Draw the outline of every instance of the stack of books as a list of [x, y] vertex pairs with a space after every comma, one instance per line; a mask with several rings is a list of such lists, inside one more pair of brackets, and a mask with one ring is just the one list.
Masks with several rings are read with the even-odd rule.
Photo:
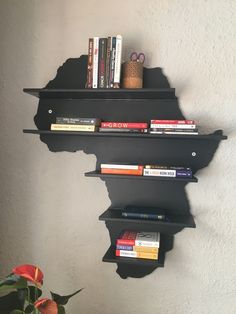
[[125, 257], [158, 260], [158, 256], [160, 245], [160, 233], [156, 232], [141, 232], [125, 230], [120, 235], [116, 242], [116, 256]]
[[120, 88], [121, 59], [122, 60], [122, 35], [118, 35], [113, 37], [111, 36], [107, 38], [101, 38], [97, 37], [89, 38], [88, 49], [87, 81], [86, 86], [88, 88]]
[[150, 127], [150, 133], [153, 134], [173, 134], [192, 135], [199, 135], [198, 130], [194, 120], [151, 120]]
[[143, 168], [145, 168], [141, 165], [120, 164], [107, 164], [103, 163], [105, 164], [101, 164], [100, 168], [101, 168], [100, 170], [102, 174], [114, 174], [131, 175], [142, 176], [143, 174]]
[[73, 131], [90, 132], [94, 132], [98, 131], [98, 128], [101, 123], [101, 119], [97, 118], [90, 118], [70, 117], [58, 117], [56, 118], [56, 122], [55, 124], [51, 124], [51, 130], [54, 131]]
[[165, 166], [157, 165], [145, 165], [144, 168], [143, 172], [143, 176], [156, 176], [167, 177], [186, 178], [192, 178], [192, 172], [190, 168], [182, 167]]
[[159, 208], [153, 207], [148, 207], [130, 206], [126, 206], [122, 211], [121, 213], [122, 217], [126, 218], [135, 219], [155, 220], [164, 221], [166, 220], [166, 215], [164, 210]]
[[99, 127], [99, 132], [117, 132], [136, 133], [146, 133], [148, 130], [148, 124], [145, 122], [102, 122], [100, 128]]

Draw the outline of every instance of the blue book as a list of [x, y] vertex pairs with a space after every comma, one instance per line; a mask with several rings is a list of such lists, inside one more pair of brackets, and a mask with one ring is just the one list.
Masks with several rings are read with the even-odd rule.
[[165, 220], [166, 218], [165, 211], [162, 209], [157, 208], [153, 207], [154, 208], [148, 207], [141, 207], [131, 206], [127, 206], [122, 212], [122, 216], [128, 218], [146, 219], [149, 220]]

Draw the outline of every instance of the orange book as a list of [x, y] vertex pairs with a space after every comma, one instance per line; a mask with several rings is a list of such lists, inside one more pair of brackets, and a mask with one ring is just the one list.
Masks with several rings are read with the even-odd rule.
[[101, 168], [101, 173], [104, 174], [116, 174], [133, 175], [137, 175], [142, 176], [143, 172], [143, 166], [139, 166], [138, 168], [140, 169], [122, 169], [106, 168]]

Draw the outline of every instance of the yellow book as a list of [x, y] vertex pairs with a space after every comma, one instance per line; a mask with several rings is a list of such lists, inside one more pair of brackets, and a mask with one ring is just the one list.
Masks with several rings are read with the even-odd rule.
[[149, 259], [156, 260], [158, 259], [158, 254], [156, 253], [140, 252], [135, 251], [121, 250], [116, 250], [116, 256], [124, 257], [139, 258]]
[[94, 125], [88, 125], [70, 124], [51, 124], [51, 130], [54, 131], [80, 131], [93, 132], [97, 130], [97, 127]]
[[158, 254], [158, 250], [160, 249], [153, 247], [147, 247], [133, 246], [133, 251], [140, 252], [153, 253]]

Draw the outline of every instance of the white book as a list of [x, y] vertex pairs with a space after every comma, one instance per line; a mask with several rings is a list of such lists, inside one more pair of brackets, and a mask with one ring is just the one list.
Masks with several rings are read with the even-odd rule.
[[168, 169], [144, 169], [143, 174], [143, 176], [154, 176], [171, 177], [176, 177], [176, 170]]
[[98, 86], [98, 61], [99, 45], [99, 37], [94, 37], [93, 40], [94, 38], [93, 44], [94, 42], [93, 47], [93, 88], [97, 88]]
[[194, 124], [150, 124], [150, 128], [168, 129], [195, 129], [196, 127], [196, 125]]
[[140, 166], [138, 165], [134, 165], [118, 164], [101, 164], [100, 168], [101, 167], [102, 168], [117, 169], [129, 169], [138, 170]]
[[182, 132], [172, 131], [150, 131], [150, 134], [172, 134], [187, 135], [197, 135], [200, 133], [196, 132], [188, 132], [180, 131]]
[[114, 78], [114, 83], [115, 87], [119, 87], [120, 81], [121, 65], [122, 47], [122, 37], [121, 35], [117, 35], [116, 38], [116, 48], [115, 61]]
[[135, 241], [135, 246], [153, 247], [155, 247], [159, 248], [160, 246], [160, 233], [158, 232], [138, 232]]

